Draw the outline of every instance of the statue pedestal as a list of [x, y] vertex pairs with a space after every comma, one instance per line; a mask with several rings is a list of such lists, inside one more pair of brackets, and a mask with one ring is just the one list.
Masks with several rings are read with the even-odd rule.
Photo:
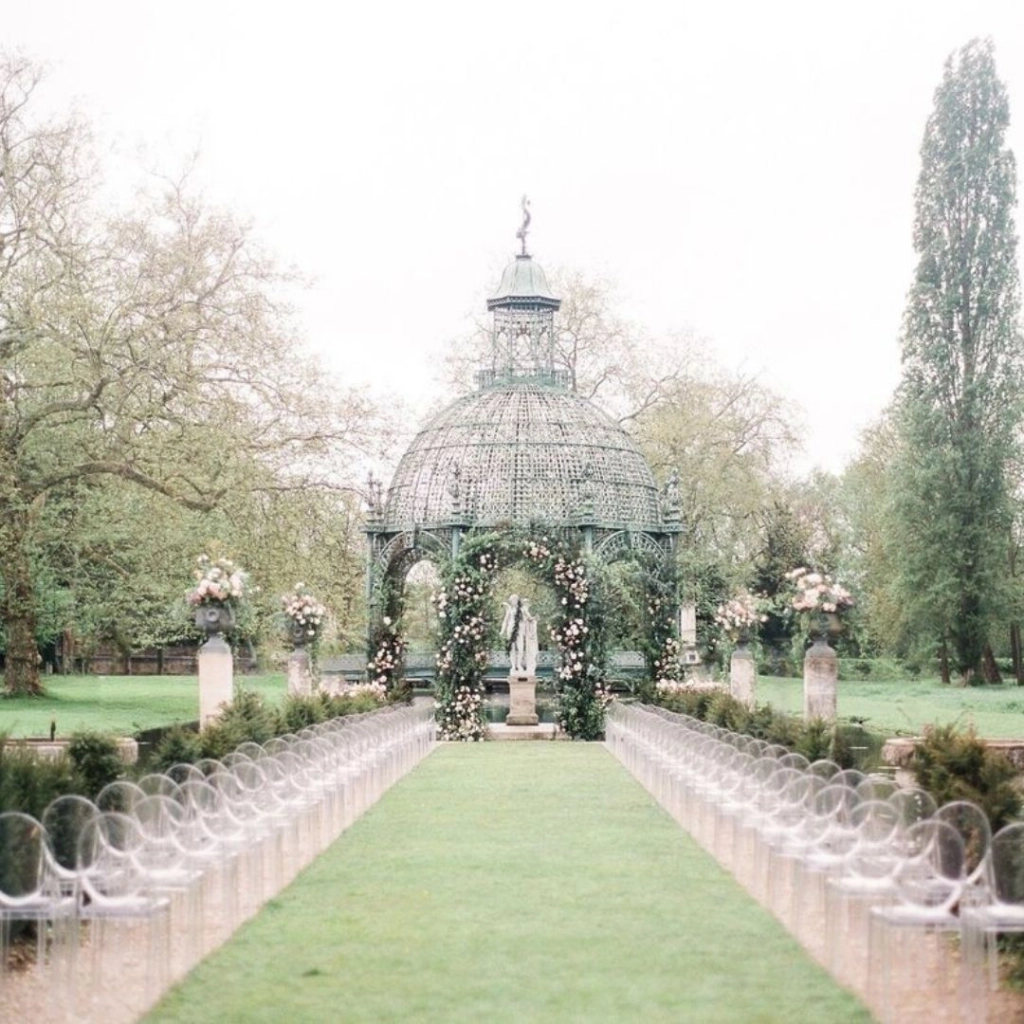
[[201, 729], [221, 716], [221, 704], [232, 702], [233, 697], [233, 659], [231, 650], [220, 635], [213, 635], [201, 646], [198, 653], [199, 698], [200, 706], [199, 723]]
[[535, 676], [517, 673], [509, 675], [510, 710], [506, 718], [506, 725], [513, 726], [533, 726], [538, 724], [539, 720], [536, 710], [536, 688], [537, 680]]
[[837, 713], [837, 691], [838, 663], [836, 651], [827, 644], [824, 638], [817, 638], [805, 654], [804, 663], [804, 720], [819, 719], [835, 721]]
[[289, 695], [308, 696], [313, 693], [309, 653], [303, 648], [296, 648], [289, 656], [287, 667], [287, 691]]
[[739, 644], [732, 653], [730, 663], [730, 692], [733, 697], [751, 708], [755, 706], [756, 688], [756, 665], [752, 653], [746, 644]]

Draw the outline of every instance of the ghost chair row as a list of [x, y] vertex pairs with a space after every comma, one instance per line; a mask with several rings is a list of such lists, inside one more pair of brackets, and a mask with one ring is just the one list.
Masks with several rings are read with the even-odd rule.
[[[997, 930], [1024, 930], [1024, 852], [1007, 853], [1004, 860], [1019, 872], [1006, 884], [1002, 907], [996, 907], [991, 835], [986, 817], [975, 805], [961, 800], [938, 808], [927, 792], [822, 761], [811, 763], [780, 748], [659, 708], [619, 704], [609, 709], [605, 743], [695, 839], [734, 873], [753, 895], [770, 908], [839, 981], [863, 995], [881, 1020], [976, 1020], [994, 969]], [[1024, 830], [1005, 837], [1008, 850], [1016, 839], [1024, 850]], [[963, 940], [964, 956], [957, 956], [958, 938]]]
[[[336, 719], [261, 745], [249, 743], [222, 759], [179, 765], [136, 781], [119, 780], [100, 792], [94, 803], [80, 797], [62, 796], [47, 808], [40, 823], [24, 815], [0, 815], [0, 936], [6, 939], [16, 921], [37, 923], [39, 968], [49, 973], [47, 986], [63, 1015], [98, 1020], [112, 999], [126, 1012], [136, 1016], [281, 888], [435, 746], [436, 736], [432, 707], [417, 705]], [[78, 957], [81, 933], [87, 958]]]

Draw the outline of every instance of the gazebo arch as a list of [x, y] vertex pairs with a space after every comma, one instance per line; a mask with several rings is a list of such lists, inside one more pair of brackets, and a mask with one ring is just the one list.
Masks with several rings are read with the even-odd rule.
[[[462, 574], [480, 574], [471, 559], [489, 551], [502, 564], [519, 561], [554, 585], [554, 562], [529, 556], [530, 545], [550, 549], [552, 558], [571, 561], [599, 591], [601, 564], [627, 557], [640, 560], [660, 597], [644, 606], [654, 609], [644, 652], [652, 675], [670, 654], [676, 619], [674, 555], [679, 509], [673, 480], [660, 490], [641, 451], [619, 424], [569, 386], [567, 374], [555, 366], [555, 315], [561, 302], [551, 294], [544, 271], [526, 251], [524, 224], [522, 252], [507, 266], [495, 295], [486, 303], [493, 317], [490, 360], [477, 374], [477, 390], [454, 401], [421, 429], [401, 459], [385, 496], [381, 484], [371, 483], [367, 532], [369, 544], [368, 585], [371, 676], [393, 687], [400, 684], [404, 646], [401, 634], [402, 590], [409, 567], [424, 557], [436, 564], [447, 589]], [[592, 733], [590, 713], [603, 681], [604, 657], [596, 633], [585, 646], [583, 672], [566, 672], [571, 651], [559, 642], [562, 659], [556, 680], [567, 731], [576, 737]], [[442, 621], [437, 693], [442, 730], [458, 693], [468, 686], [472, 704], [481, 696], [482, 670], [447, 676], [444, 661], [449, 628], [476, 629], [480, 609], [472, 601], [453, 618]]]

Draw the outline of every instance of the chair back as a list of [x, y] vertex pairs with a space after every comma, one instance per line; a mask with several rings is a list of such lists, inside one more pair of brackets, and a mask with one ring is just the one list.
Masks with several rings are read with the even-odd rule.
[[41, 822], [49, 842], [49, 849], [55, 863], [64, 871], [74, 871], [76, 864], [76, 855], [78, 839], [85, 824], [100, 812], [93, 802], [80, 795], [66, 794], [52, 801], [44, 811]]
[[16, 908], [37, 900], [44, 895], [45, 833], [41, 823], [29, 815], [18, 812], [9, 811], [0, 814], [0, 908]]
[[964, 844], [967, 885], [983, 885], [991, 882], [990, 853], [992, 836], [990, 824], [986, 814], [974, 803], [967, 801], [953, 801], [942, 806], [935, 813], [936, 818], [947, 823], [957, 830]]
[[105, 786], [96, 797], [95, 803], [101, 812], [113, 812], [125, 814], [130, 814], [135, 804], [144, 799], [147, 794], [134, 782], [124, 779], [119, 779]]
[[119, 812], [102, 812], [86, 823], [79, 838], [77, 856], [77, 867], [83, 891], [92, 903], [112, 905], [133, 901], [145, 892], [148, 882], [146, 874], [138, 861], [138, 855], [145, 842], [141, 827], [135, 819]]
[[896, 892], [902, 902], [928, 912], [934, 916], [944, 913], [951, 913], [959, 899], [966, 881], [966, 856], [963, 840], [959, 832], [949, 823], [934, 817], [913, 825], [904, 833], [894, 877]]
[[937, 803], [932, 795], [919, 787], [912, 786], [898, 789], [887, 799], [897, 810], [905, 827], [909, 827], [919, 821], [926, 820], [934, 815], [937, 808]]
[[995, 898], [1000, 903], [1024, 907], [1024, 823], [1017, 822], [1003, 827], [992, 837], [991, 854], [991, 863]]

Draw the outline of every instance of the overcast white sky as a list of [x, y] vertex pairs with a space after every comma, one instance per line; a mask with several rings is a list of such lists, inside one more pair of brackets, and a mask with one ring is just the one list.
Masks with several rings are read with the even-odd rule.
[[994, 37], [998, 68], [1011, 93], [1013, 149], [1024, 154], [1024, 4], [1019, 0], [860, 0], [856, 3], [666, 2], [369, 3], [98, 0], [0, 0], [0, 41], [50, 65], [46, 101], [60, 107], [74, 99], [96, 128], [103, 157], [114, 169], [143, 164], [174, 173], [198, 150], [198, 176], [210, 200], [252, 218], [269, 248], [316, 279], [302, 304], [308, 338], [352, 384], [370, 383], [401, 395], [421, 410], [437, 396], [436, 368], [448, 340], [464, 331], [515, 249], [519, 197], [528, 192], [534, 209], [530, 248], [541, 264], [570, 266], [615, 280], [624, 314], [657, 334], [687, 328], [706, 338], [721, 362], [753, 371], [806, 410], [806, 465], [838, 470], [856, 450], [858, 433], [882, 411], [899, 377], [898, 330], [914, 263], [911, 229], [919, 143], [946, 55], [978, 34]]

